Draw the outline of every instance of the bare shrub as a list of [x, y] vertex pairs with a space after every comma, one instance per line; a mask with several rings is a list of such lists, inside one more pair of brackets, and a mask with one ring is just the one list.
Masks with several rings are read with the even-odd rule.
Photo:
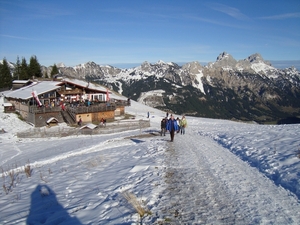
[[9, 192], [8, 189], [4, 183], [3, 185], [3, 189], [6, 194], [10, 193]]
[[28, 179], [30, 176], [31, 178], [32, 172], [30, 165], [28, 165], [24, 167], [24, 171]]
[[[17, 165], [18, 164], [15, 164], [11, 166], [15, 168], [13, 169], [9, 168], [6, 170], [3, 169], [3, 167], [0, 167], [0, 172], [1, 170], [3, 180], [3, 184], [2, 186], [5, 193], [7, 194], [10, 192], [12, 192], [13, 188], [17, 185], [15, 184], [19, 183], [21, 180], [20, 176], [19, 178], [20, 170]], [[7, 178], [8, 180], [8, 181], [6, 180]]]
[[3, 167], [0, 167], [1, 172], [3, 180], [5, 181], [5, 176], [6, 178], [5, 173]]
[[12, 187], [14, 187], [15, 175], [14, 171], [12, 170], [9, 172], [9, 176], [11, 180], [10, 185]]
[[139, 201], [135, 195], [127, 191], [126, 190], [123, 194], [124, 198], [131, 204], [139, 215], [140, 217], [140, 224], [142, 224], [142, 221], [145, 216], [150, 215], [151, 215], [151, 213], [145, 205], [144, 203], [143, 205], [143, 201]]
[[41, 180], [45, 182], [46, 183], [47, 183], [47, 179], [46, 181], [44, 177], [43, 179], [43, 176], [41, 172], [40, 175]]
[[3, 183], [3, 189], [6, 194], [10, 193], [9, 192], [8, 188], [7, 188], [5, 180], [6, 180], [6, 177], [5, 172], [3, 168], [4, 167], [0, 167], [1, 173], [2, 173]]

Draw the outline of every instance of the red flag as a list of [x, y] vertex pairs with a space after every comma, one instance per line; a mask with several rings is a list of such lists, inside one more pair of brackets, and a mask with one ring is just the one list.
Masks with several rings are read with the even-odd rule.
[[106, 101], [108, 102], [110, 99], [108, 90], [107, 88], [106, 95]]
[[35, 99], [40, 107], [41, 105], [42, 107], [42, 104], [39, 99], [36, 91], [32, 91], [32, 95]]

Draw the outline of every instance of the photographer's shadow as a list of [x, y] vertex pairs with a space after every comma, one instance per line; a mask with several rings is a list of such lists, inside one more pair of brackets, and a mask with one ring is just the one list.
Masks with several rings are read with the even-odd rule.
[[67, 211], [67, 210], [63, 208], [57, 200], [54, 192], [46, 185], [38, 185], [34, 191], [31, 195], [31, 202], [30, 211], [26, 221], [28, 225], [43, 224], [57, 224], [64, 225], [68, 224], [77, 225], [83, 225], [76, 217], [71, 217]]

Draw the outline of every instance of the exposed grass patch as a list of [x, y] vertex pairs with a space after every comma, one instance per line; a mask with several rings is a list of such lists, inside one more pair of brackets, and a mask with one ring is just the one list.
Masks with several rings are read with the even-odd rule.
[[24, 171], [28, 179], [30, 176], [31, 178], [32, 172], [30, 165], [28, 165], [24, 167]]
[[139, 224], [143, 225], [142, 224], [142, 221], [145, 216], [150, 215], [151, 215], [151, 213], [150, 211], [144, 203], [143, 201], [138, 200], [136, 196], [133, 194], [127, 191], [126, 190], [123, 194], [124, 198], [131, 204], [138, 214], [139, 214], [140, 218]]
[[0, 167], [1, 176], [3, 181], [2, 188], [3, 186], [3, 191], [7, 194], [8, 194], [13, 191], [13, 189], [17, 184], [21, 182], [22, 178], [20, 178], [20, 177], [22, 173], [26, 175], [27, 178], [31, 177], [32, 173], [33, 170], [31, 168], [29, 164], [28, 164], [23, 167], [19, 167], [15, 164], [10, 167], [6, 169], [5, 169], [2, 167]]

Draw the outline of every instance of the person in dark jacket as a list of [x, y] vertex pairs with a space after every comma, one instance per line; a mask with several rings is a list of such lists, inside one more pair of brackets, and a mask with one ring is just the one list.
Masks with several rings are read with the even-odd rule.
[[80, 118], [78, 122], [78, 125], [81, 126], [82, 124], [82, 119]]
[[178, 125], [176, 120], [175, 120], [173, 115], [170, 116], [172, 117], [168, 120], [166, 129], [170, 132], [171, 142], [175, 141], [174, 140], [175, 131], [176, 133], [179, 129]]
[[161, 122], [161, 136], [164, 135], [165, 137], [167, 123], [167, 119], [165, 118], [163, 118]]

